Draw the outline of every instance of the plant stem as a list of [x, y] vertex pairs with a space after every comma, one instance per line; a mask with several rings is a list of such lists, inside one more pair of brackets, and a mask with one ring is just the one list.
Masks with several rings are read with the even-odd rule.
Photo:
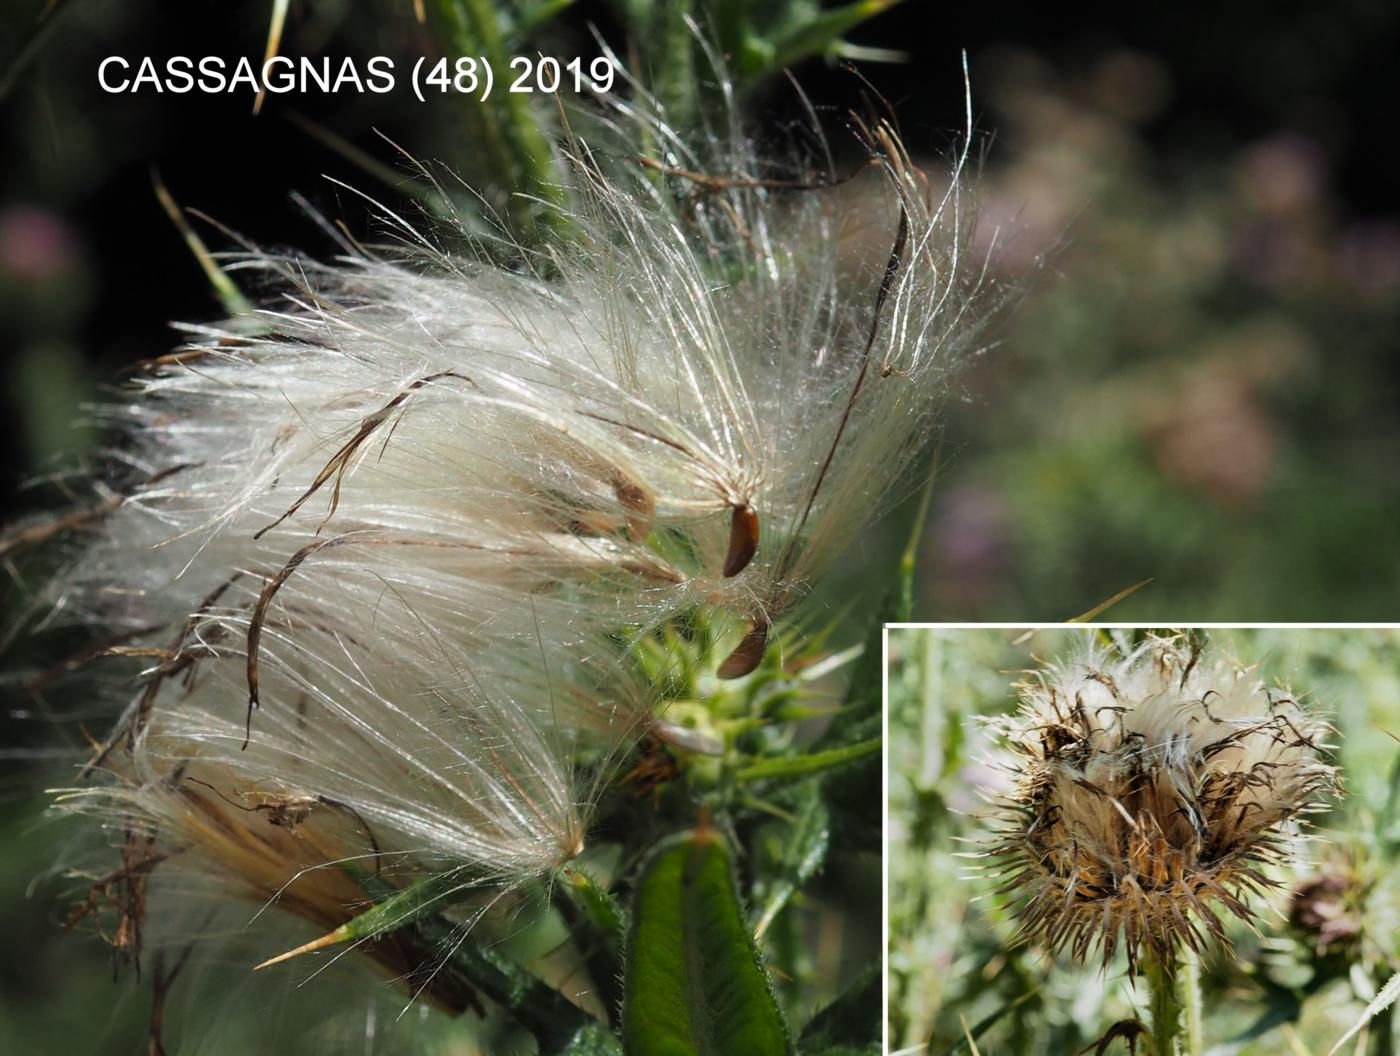
[[1182, 974], [1179, 986], [1183, 1003], [1186, 1038], [1186, 1053], [1190, 1056], [1202, 1056], [1204, 1051], [1203, 1038], [1201, 980], [1201, 971], [1199, 959], [1195, 953], [1186, 953], [1183, 958]]
[[1178, 1045], [1183, 1035], [1183, 1005], [1177, 977], [1177, 966], [1171, 963], [1165, 964], [1153, 955], [1149, 955], [1144, 963], [1144, 974], [1147, 980], [1149, 993], [1150, 1039], [1152, 1056], [1181, 1056], [1182, 1050]]
[[1204, 1051], [1199, 960], [1193, 953], [1185, 952], [1165, 964], [1153, 957], [1146, 961], [1144, 967], [1149, 989], [1152, 1047], [1152, 1056], [1202, 1056]]

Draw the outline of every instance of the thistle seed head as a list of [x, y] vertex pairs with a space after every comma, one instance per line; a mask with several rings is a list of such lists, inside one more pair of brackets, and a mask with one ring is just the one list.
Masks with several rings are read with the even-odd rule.
[[1019, 685], [1021, 708], [996, 726], [1012, 758], [1017, 785], [1001, 802], [992, 854], [996, 860], [1000, 891], [1019, 919], [1021, 936], [1083, 961], [1097, 946], [1106, 965], [1121, 948], [1134, 968], [1143, 947], [1164, 963], [1182, 948], [1200, 952], [1212, 937], [1226, 941], [1218, 910], [1250, 923], [1249, 898], [1274, 885], [1268, 868], [1291, 860], [1299, 821], [1338, 789], [1336, 771], [1321, 759], [1327, 727], [1308, 713], [1287, 690], [1266, 688], [1249, 668], [1206, 654], [1200, 642], [1180, 637], [1152, 637], [1136, 647], [1114, 650], [1095, 645], [1080, 657], [1033, 670]]
[[[344, 242], [334, 261], [248, 249], [224, 257], [227, 269], [263, 296], [260, 310], [221, 325], [188, 327], [185, 347], [146, 364], [106, 413], [120, 438], [114, 460], [127, 471], [97, 483], [94, 509], [58, 523], [80, 529], [77, 556], [50, 591], [56, 615], [153, 662], [87, 772], [108, 782], [66, 800], [79, 809], [99, 804], [119, 845], [148, 841], [147, 871], [187, 862], [249, 899], [270, 900], [291, 882], [318, 924], [352, 901], [342, 880], [305, 879], [307, 868], [333, 862], [400, 863], [407, 878], [446, 868], [520, 884], [558, 867], [581, 850], [603, 766], [580, 765], [642, 736], [657, 693], [631, 675], [630, 645], [669, 620], [697, 615], [739, 631], [705, 663], [725, 677], [742, 677], [761, 663], [775, 624], [833, 557], [889, 503], [928, 439], [954, 368], [978, 347], [992, 302], [986, 260], [974, 253], [962, 155], [947, 178], [931, 179], [914, 164], [889, 120], [853, 118], [865, 159], [852, 173], [792, 153], [768, 160], [730, 114], [723, 133], [682, 136], [643, 91], [560, 137], [569, 204], [528, 249], [501, 231], [422, 229], [376, 203], [391, 246]], [[851, 255], [852, 228], [874, 224], [874, 252]]]

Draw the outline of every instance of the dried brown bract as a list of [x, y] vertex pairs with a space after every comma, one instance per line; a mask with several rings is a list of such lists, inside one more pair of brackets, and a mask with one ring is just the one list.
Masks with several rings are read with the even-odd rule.
[[1338, 789], [1337, 772], [1322, 760], [1326, 730], [1289, 693], [1263, 685], [1253, 671], [1222, 658], [1207, 659], [1199, 642], [1181, 637], [1151, 637], [1140, 645], [1111, 649], [1095, 646], [1084, 655], [1030, 672], [1020, 686], [1021, 709], [998, 724], [1018, 779], [1000, 805], [998, 833], [989, 853], [996, 859], [1001, 893], [1013, 905], [1024, 938], [1085, 961], [1096, 948], [1106, 965], [1121, 948], [1134, 969], [1143, 946], [1165, 964], [1182, 948], [1200, 952], [1212, 937], [1225, 941], [1219, 910], [1250, 922], [1249, 896], [1273, 885], [1268, 867], [1291, 860], [1299, 821]]

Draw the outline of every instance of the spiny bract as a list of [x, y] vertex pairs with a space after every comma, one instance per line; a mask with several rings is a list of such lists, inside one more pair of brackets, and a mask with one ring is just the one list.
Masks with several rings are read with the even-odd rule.
[[1226, 939], [1215, 905], [1245, 921], [1252, 919], [1246, 897], [1272, 885], [1266, 867], [1290, 860], [1297, 822], [1336, 789], [1336, 772], [1319, 758], [1326, 726], [1308, 714], [1286, 690], [1267, 688], [1248, 667], [1205, 655], [1199, 641], [1156, 636], [1122, 651], [1096, 645], [1077, 657], [1033, 670], [1020, 685], [1019, 712], [995, 724], [1013, 757], [1014, 790], [1003, 799], [992, 857], [1023, 937], [1083, 961], [1097, 945], [1106, 965], [1121, 946], [1133, 966], [1143, 945], [1164, 963], [1180, 948], [1203, 950], [1208, 936]]

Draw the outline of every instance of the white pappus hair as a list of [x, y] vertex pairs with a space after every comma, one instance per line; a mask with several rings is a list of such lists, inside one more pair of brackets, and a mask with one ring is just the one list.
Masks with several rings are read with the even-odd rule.
[[[327, 862], [416, 876], [452, 866], [497, 883], [545, 875], [580, 852], [603, 760], [652, 722], [653, 693], [628, 669], [628, 640], [695, 609], [731, 614], [740, 627], [715, 661], [720, 677], [742, 677], [761, 662], [773, 627], [842, 548], [891, 502], [928, 440], [953, 370], [977, 347], [994, 298], [985, 257], [972, 254], [962, 155], [947, 179], [932, 181], [911, 161], [891, 121], [851, 119], [866, 162], [847, 176], [794, 155], [769, 163], [736, 127], [687, 139], [643, 92], [560, 142], [572, 185], [546, 243], [527, 249], [502, 238], [453, 241], [378, 207], [398, 245], [371, 249], [349, 242], [332, 262], [250, 249], [228, 259], [227, 271], [263, 282], [264, 307], [217, 327], [192, 327], [181, 350], [148, 363], [108, 413], [120, 428], [126, 476], [82, 529], [81, 553], [54, 584], [55, 617], [90, 624], [100, 639], [154, 659], [126, 712], [87, 770], [105, 775], [64, 800], [107, 817], [132, 864], [127, 878], [184, 861], [255, 901], [272, 899], [325, 927], [348, 919], [355, 885]], [[871, 217], [887, 227], [864, 257], [850, 235]], [[866, 192], [858, 209], [840, 186]]]

